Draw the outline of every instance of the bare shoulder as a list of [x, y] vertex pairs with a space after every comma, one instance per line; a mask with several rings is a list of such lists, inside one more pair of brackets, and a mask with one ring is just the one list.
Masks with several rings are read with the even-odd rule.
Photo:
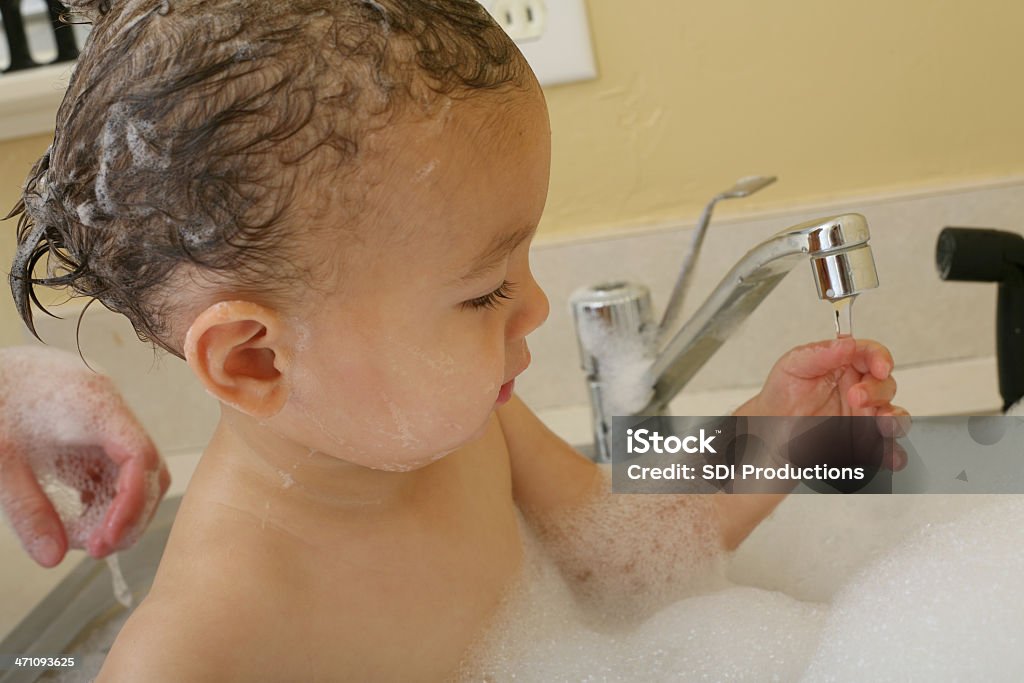
[[182, 681], [229, 681], [239, 679], [240, 673], [230, 660], [238, 653], [233, 653], [232, 628], [218, 631], [206, 615], [197, 615], [197, 619], [185, 620], [183, 610], [173, 609], [147, 600], [134, 612], [120, 632], [97, 680], [98, 683], [117, 683], [123, 681], [135, 681], [156, 683]]
[[246, 550], [230, 552], [228, 543], [221, 542], [207, 546], [181, 545], [172, 537], [150, 593], [134, 612], [120, 632], [97, 680], [101, 682], [135, 681], [160, 683], [173, 681], [220, 682], [261, 680], [274, 673], [274, 664], [285, 665], [276, 656], [289, 645], [281, 636], [280, 623], [289, 620], [282, 607], [292, 597], [268, 565], [254, 560]]
[[270, 618], [275, 608], [273, 596], [259, 596], [245, 581], [237, 582], [213, 581], [215, 590], [156, 592], [143, 601], [125, 624], [108, 656], [98, 681], [102, 683], [124, 681], [161, 683], [165, 681], [225, 682], [257, 680], [274, 671], [275, 651], [282, 645], [278, 630], [270, 627], [278, 620]]

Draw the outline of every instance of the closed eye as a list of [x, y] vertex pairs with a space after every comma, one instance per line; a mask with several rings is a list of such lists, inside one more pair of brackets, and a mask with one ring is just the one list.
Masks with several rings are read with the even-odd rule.
[[500, 304], [501, 300], [510, 300], [515, 290], [515, 284], [505, 280], [497, 289], [485, 295], [463, 302], [460, 306], [465, 309], [495, 309]]

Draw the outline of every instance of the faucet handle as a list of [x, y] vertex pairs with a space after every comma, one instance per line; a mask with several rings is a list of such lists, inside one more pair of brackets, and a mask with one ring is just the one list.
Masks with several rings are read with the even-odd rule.
[[598, 370], [598, 359], [602, 351], [608, 352], [608, 342], [614, 340], [642, 340], [653, 323], [653, 317], [650, 291], [645, 285], [622, 281], [605, 283], [579, 289], [572, 294], [570, 303], [576, 328], [583, 370], [590, 376]]
[[649, 404], [654, 388], [646, 382], [646, 371], [649, 366], [650, 333], [654, 325], [650, 293], [647, 287], [629, 282], [611, 282], [576, 290], [570, 299], [583, 368], [586, 374], [592, 413], [596, 462], [610, 462], [612, 416], [633, 414]]
[[669, 298], [657, 332], [658, 342], [664, 341], [673, 330], [681, 314], [683, 305], [708, 226], [715, 206], [718, 201], [746, 197], [775, 182], [776, 176], [748, 176], [738, 180], [731, 188], [714, 196], [705, 207], [693, 234], [691, 246]]

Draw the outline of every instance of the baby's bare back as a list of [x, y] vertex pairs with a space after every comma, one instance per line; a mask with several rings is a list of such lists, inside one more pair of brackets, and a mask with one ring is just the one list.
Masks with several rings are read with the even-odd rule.
[[432, 473], [404, 495], [400, 504], [336, 507], [327, 514], [323, 504], [303, 501], [290, 486], [267, 491], [244, 481], [238, 489], [225, 485], [222, 471], [201, 465], [188, 490], [151, 592], [118, 637], [99, 680], [195, 681], [442, 680], [452, 675], [470, 647], [482, 635], [507, 590], [515, 583], [522, 560], [522, 547], [509, 478], [507, 449], [496, 419], [481, 439], [430, 466]]

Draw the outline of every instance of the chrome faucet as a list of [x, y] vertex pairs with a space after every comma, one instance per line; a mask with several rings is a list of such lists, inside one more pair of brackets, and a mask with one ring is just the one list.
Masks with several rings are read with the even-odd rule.
[[[654, 324], [649, 290], [642, 285], [627, 282], [607, 283], [577, 291], [570, 299], [591, 400], [595, 445], [595, 461], [610, 462], [611, 422], [614, 415], [659, 415], [736, 329], [799, 261], [809, 260], [819, 299], [835, 303], [856, 296], [859, 292], [879, 286], [869, 240], [870, 236], [865, 218], [853, 213], [813, 220], [782, 230], [749, 251], [728, 273], [692, 317], [675, 332], [670, 326], [676, 313], [668, 309], [661, 325]], [[681, 302], [696, 254], [692, 250], [673, 296], [674, 306]], [[699, 238], [694, 238], [694, 246], [699, 248]]]

